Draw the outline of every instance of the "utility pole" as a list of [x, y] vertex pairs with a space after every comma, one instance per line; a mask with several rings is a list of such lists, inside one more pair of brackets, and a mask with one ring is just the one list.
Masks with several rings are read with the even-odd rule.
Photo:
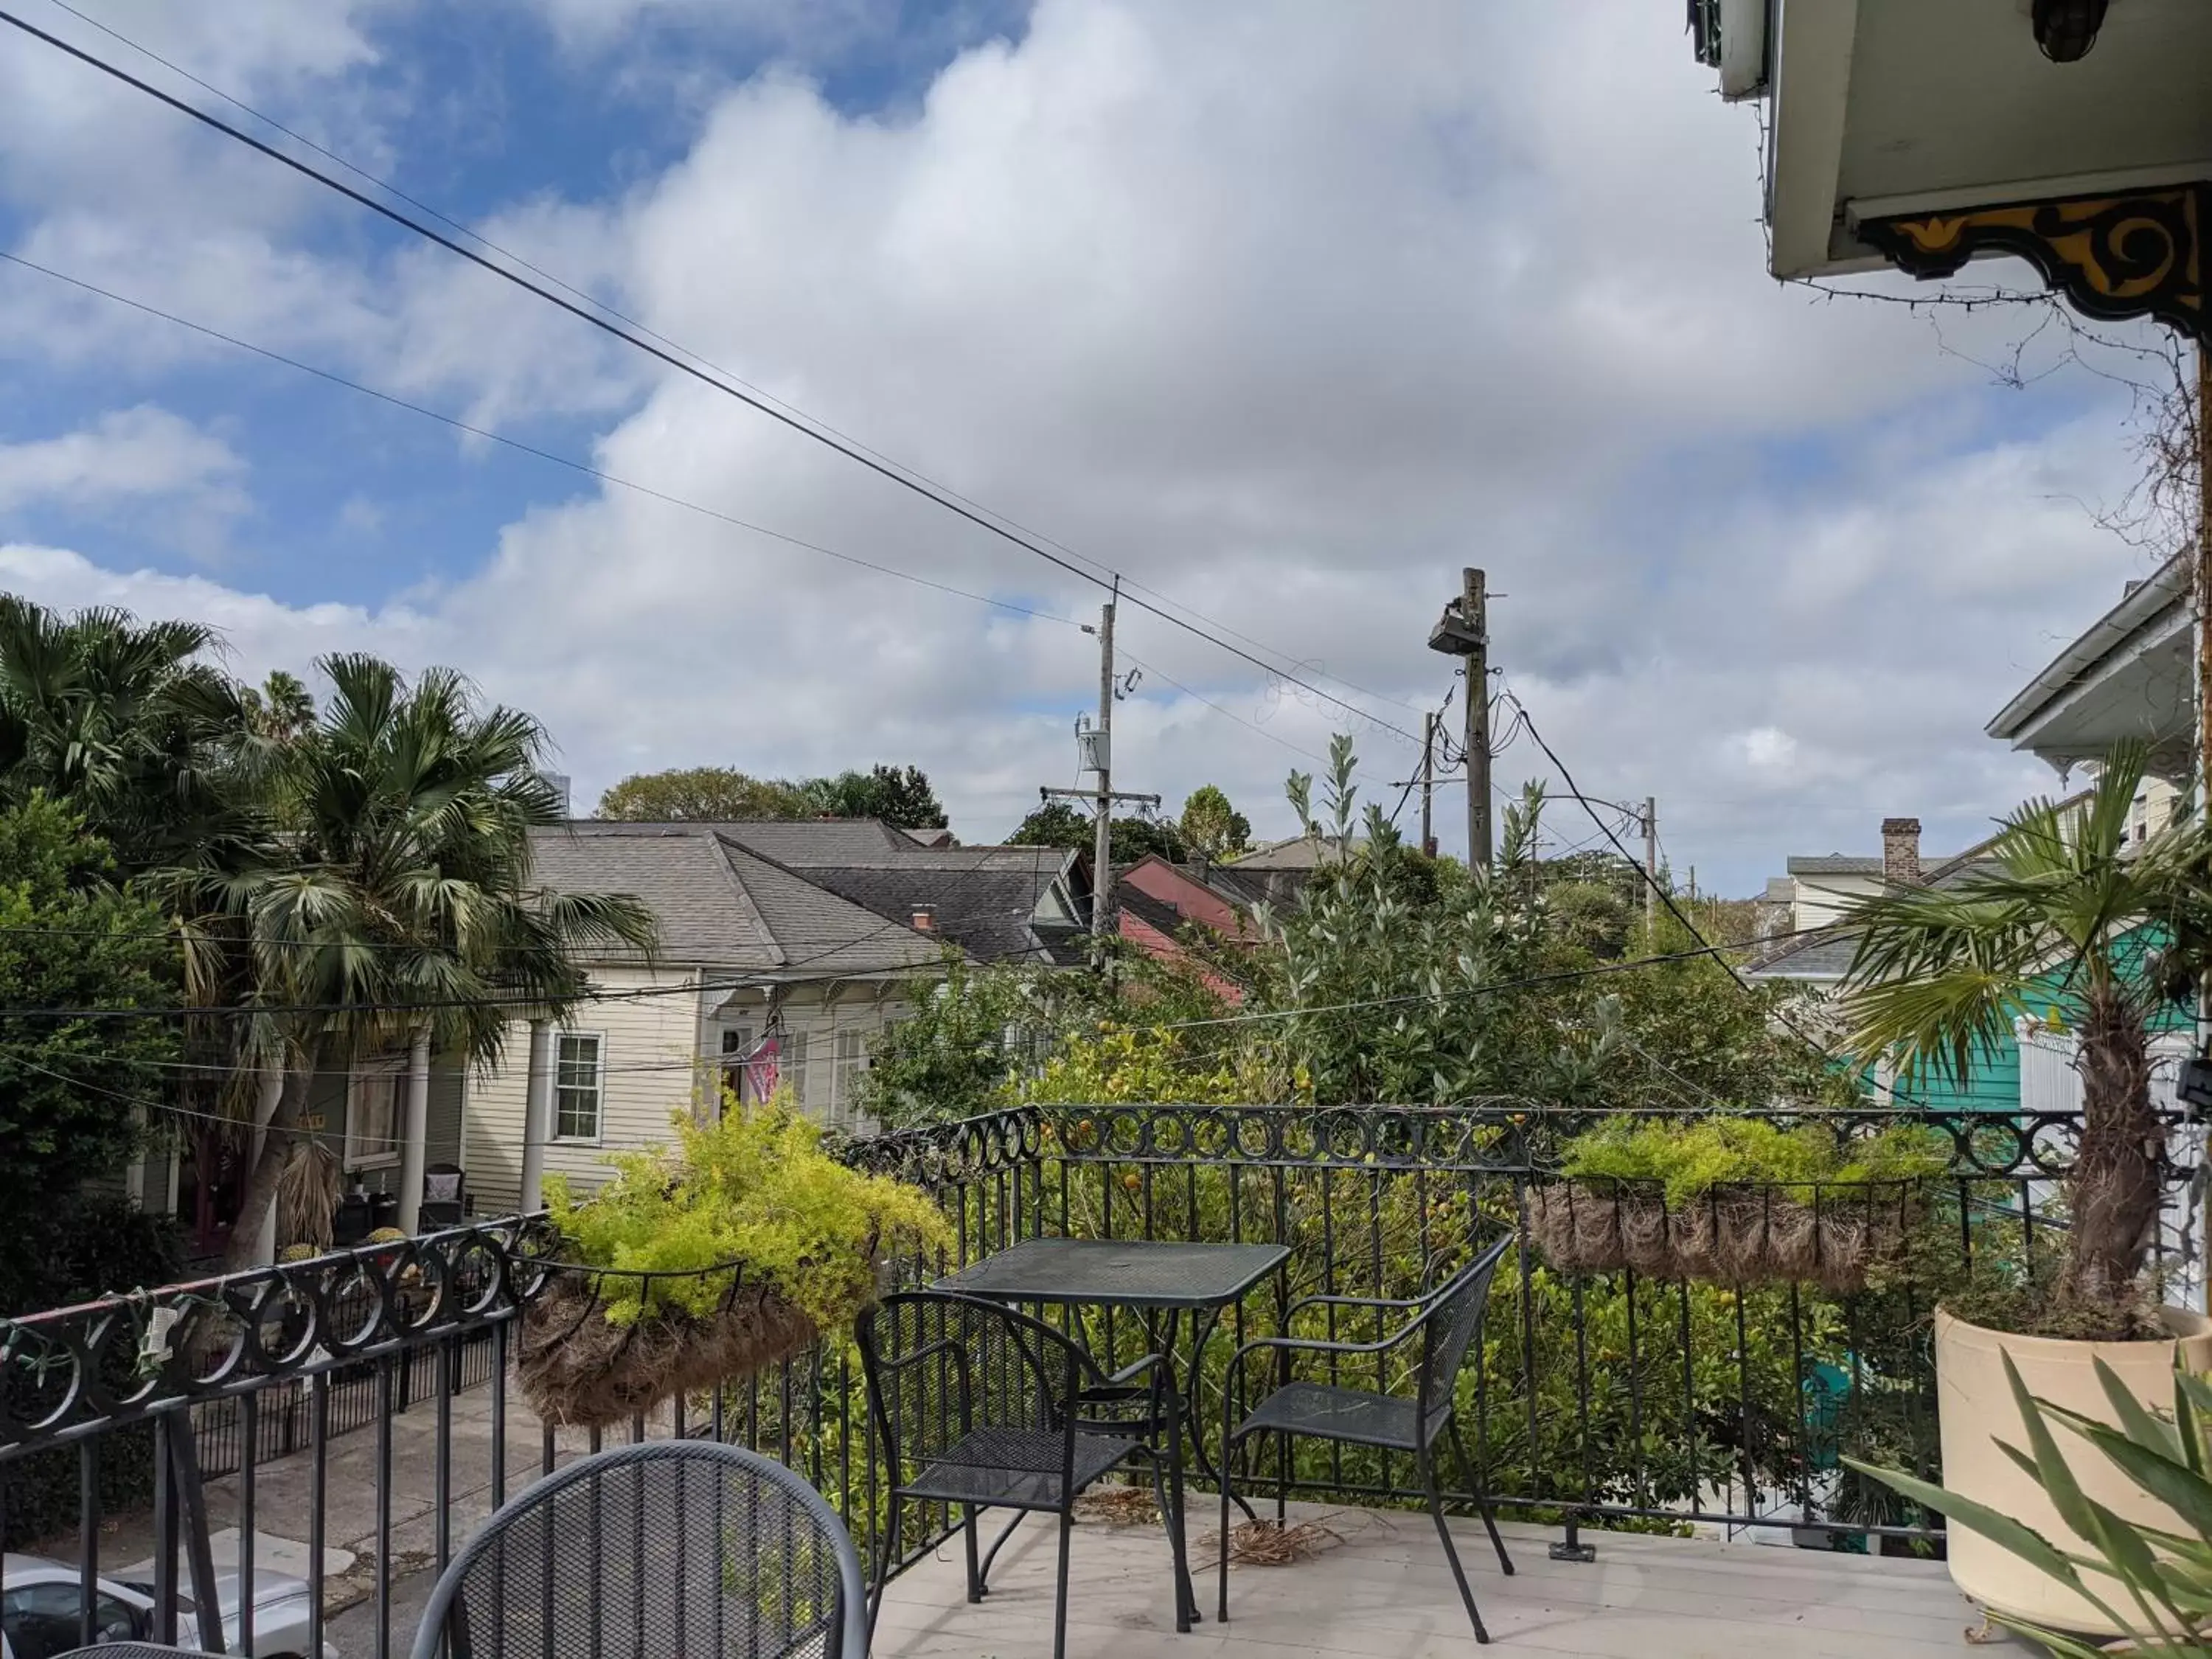
[[1092, 909], [1092, 933], [1102, 938], [1108, 929], [1112, 890], [1110, 849], [1111, 774], [1111, 735], [1115, 676], [1115, 672], [1114, 635], [1119, 582], [1118, 574], [1114, 578], [1110, 598], [1103, 608], [1100, 632], [1101, 668], [1098, 727], [1100, 736], [1097, 775], [1097, 790], [1094, 835], [1094, 870]]
[[1425, 713], [1423, 718], [1421, 792], [1420, 844], [1424, 855], [1434, 856], [1435, 849], [1432, 821], [1432, 809], [1434, 779], [1434, 748], [1437, 716], [1433, 713]]
[[1655, 927], [1658, 876], [1658, 856], [1656, 797], [1647, 797], [1643, 807], [1642, 823], [1644, 842], [1645, 866], [1644, 909], [1647, 931]]
[[1481, 568], [1466, 568], [1461, 595], [1448, 603], [1428, 641], [1431, 650], [1462, 659], [1466, 678], [1465, 744], [1468, 774], [1467, 817], [1469, 869], [1487, 869], [1492, 859], [1489, 714], [1486, 577]]
[[1465, 737], [1468, 771], [1468, 821], [1470, 869], [1488, 869], [1492, 859], [1486, 576], [1483, 569], [1470, 568], [1464, 569], [1461, 614], [1473, 642], [1467, 660], [1467, 692]]

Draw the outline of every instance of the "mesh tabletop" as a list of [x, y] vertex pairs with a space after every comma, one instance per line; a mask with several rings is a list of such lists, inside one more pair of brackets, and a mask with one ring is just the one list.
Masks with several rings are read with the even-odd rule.
[[1236, 1302], [1288, 1258], [1288, 1248], [1273, 1243], [1187, 1243], [1039, 1237], [1025, 1240], [939, 1281], [938, 1288], [1000, 1301], [1170, 1309], [1212, 1309]]

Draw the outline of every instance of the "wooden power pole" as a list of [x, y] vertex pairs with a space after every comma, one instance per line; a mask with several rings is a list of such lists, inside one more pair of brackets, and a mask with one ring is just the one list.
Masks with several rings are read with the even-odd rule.
[[1434, 749], [1437, 716], [1433, 713], [1424, 713], [1422, 738], [1420, 847], [1425, 855], [1433, 856], [1435, 852], [1432, 816], [1434, 776]]
[[1646, 881], [1644, 886], [1644, 910], [1647, 932], [1656, 926], [1656, 896], [1658, 891], [1658, 858], [1656, 797], [1646, 797], [1642, 813], [1642, 827], [1644, 835]]
[[1109, 929], [1112, 892], [1110, 848], [1112, 793], [1110, 748], [1115, 677], [1114, 637], [1119, 576], [1115, 577], [1111, 597], [1103, 608], [1100, 631], [1101, 659], [1098, 720], [1099, 740], [1094, 836], [1092, 927], [1093, 936], [1103, 936]]
[[1469, 568], [1464, 570], [1461, 614], [1472, 641], [1467, 661], [1467, 699], [1465, 713], [1465, 742], [1468, 771], [1468, 821], [1470, 869], [1488, 869], [1492, 860], [1489, 716], [1486, 577], [1483, 569]]
[[1431, 650], [1462, 659], [1466, 676], [1465, 744], [1468, 774], [1467, 820], [1469, 869], [1487, 868], [1492, 857], [1490, 797], [1491, 793], [1486, 576], [1483, 569], [1466, 568], [1461, 594], [1447, 605], [1428, 641]]

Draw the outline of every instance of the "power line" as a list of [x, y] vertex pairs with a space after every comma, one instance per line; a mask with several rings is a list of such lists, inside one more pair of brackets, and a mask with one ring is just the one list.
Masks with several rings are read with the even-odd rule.
[[[1095, 558], [996, 509], [990, 508], [910, 464], [888, 456], [826, 420], [780, 398], [693, 349], [682, 345], [600, 297], [570, 283], [356, 163], [63, 0], [49, 3], [205, 91], [411, 206], [664, 345], [683, 353], [745, 389], [957, 500], [1111, 575], [1110, 568]], [[1260, 649], [1275, 649], [1212, 616], [1133, 579], [1123, 577], [1124, 586], [1147, 593]], [[1414, 706], [1316, 665], [1312, 671], [1363, 695], [1408, 709]]]
[[1071, 618], [965, 590], [907, 570], [879, 563], [773, 529], [612, 473], [586, 462], [550, 451], [398, 397], [2, 249], [1, 260], [355, 392], [606, 483], [672, 505], [753, 533], [875, 573], [1018, 615], [1079, 627]]
[[[1667, 885], [1632, 857], [1609, 825], [1604, 823], [1589, 801], [1584, 799], [1567, 768], [1541, 735], [1517, 696], [1513, 696], [1529, 735], [1565, 782], [1623, 859], [1627, 860], [1676, 922], [1693, 939], [1705, 945], [1702, 933], [1675, 902]], [[1796, 1024], [1779, 1006], [1772, 1010], [1773, 1016], [1791, 1035], [1831, 1064], [1845, 1064], [1847, 1060]], [[1722, 957], [1723, 965], [1747, 996], [1758, 994], [1733, 963]], [[1925, 1109], [1931, 1109], [1928, 1101], [1906, 1094], [1893, 1086], [1892, 1097]], [[1827, 929], [1806, 929], [1799, 933], [1822, 932]]]
[[[2, 21], [279, 163], [653, 358], [822, 445], [882, 477], [1084, 581], [1105, 588], [1109, 582], [982, 510], [967, 504], [923, 478], [708, 368], [635, 333], [387, 204], [117, 65], [3, 9]], [[1419, 738], [1153, 603], [1132, 596], [1128, 602], [1206, 642], [1413, 744]]]

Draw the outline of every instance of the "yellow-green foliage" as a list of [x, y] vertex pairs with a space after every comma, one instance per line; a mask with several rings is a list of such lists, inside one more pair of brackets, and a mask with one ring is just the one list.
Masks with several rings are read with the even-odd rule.
[[1948, 1142], [1943, 1135], [1922, 1127], [1899, 1125], [1842, 1145], [1826, 1126], [1805, 1123], [1789, 1129], [1749, 1118], [1714, 1116], [1687, 1121], [1614, 1117], [1568, 1143], [1562, 1163], [1563, 1174], [1579, 1179], [1663, 1182], [1668, 1204], [1677, 1207], [1723, 1184], [1845, 1185], [1923, 1177], [1941, 1173], [1948, 1165]]
[[602, 1287], [606, 1318], [619, 1325], [647, 1312], [711, 1316], [730, 1292], [733, 1268], [746, 1285], [768, 1281], [826, 1331], [847, 1324], [873, 1294], [875, 1260], [894, 1249], [946, 1243], [951, 1236], [947, 1220], [927, 1194], [890, 1178], [856, 1172], [823, 1152], [818, 1127], [795, 1113], [781, 1095], [763, 1106], [726, 1105], [719, 1123], [702, 1127], [681, 1111], [672, 1116], [677, 1147], [610, 1155], [615, 1178], [580, 1201], [573, 1198], [564, 1178], [546, 1178], [548, 1206], [572, 1259], [599, 1267], [689, 1275], [641, 1281], [610, 1275]]
[[1096, 1033], [1067, 1037], [1059, 1045], [1039, 1074], [1024, 1085], [1023, 1098], [1038, 1103], [1131, 1103], [1170, 1101], [1189, 1104], [1231, 1104], [1252, 1100], [1285, 1098], [1310, 1104], [1312, 1083], [1302, 1069], [1289, 1079], [1286, 1097], [1282, 1079], [1257, 1079], [1238, 1066], [1237, 1058], [1192, 1052], [1178, 1033], [1102, 1022]]

